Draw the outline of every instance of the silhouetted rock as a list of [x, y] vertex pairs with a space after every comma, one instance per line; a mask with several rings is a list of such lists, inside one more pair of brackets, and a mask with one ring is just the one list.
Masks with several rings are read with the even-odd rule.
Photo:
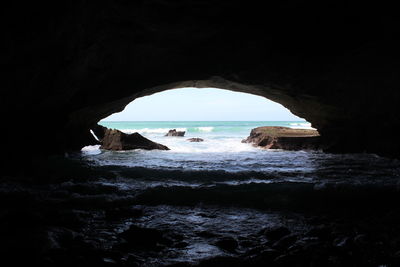
[[353, 238], [353, 243], [357, 246], [361, 247], [365, 247], [369, 245], [368, 244], [372, 241], [370, 240], [369, 240], [368, 236], [364, 234], [359, 234]]
[[341, 236], [334, 239], [332, 244], [334, 247], [341, 248], [349, 248], [352, 241], [351, 241], [350, 237], [346, 236]]
[[327, 226], [322, 224], [323, 225], [318, 225], [311, 228], [305, 235], [311, 237], [317, 237], [323, 239], [325, 239], [331, 235], [332, 229], [331, 228]]
[[105, 214], [107, 220], [117, 220], [125, 218], [132, 218], [141, 217], [139, 216], [143, 215], [143, 210], [130, 207], [118, 207], [116, 208], [108, 209]]
[[124, 248], [131, 248], [129, 247], [135, 248], [148, 249], [157, 250], [164, 246], [171, 245], [172, 241], [165, 237], [163, 232], [159, 230], [151, 228], [144, 228], [133, 225], [128, 229], [119, 235], [128, 242], [124, 244]]
[[205, 141], [201, 138], [190, 138], [186, 140], [189, 140], [187, 141], [194, 142], [201, 142]]
[[154, 142], [144, 137], [138, 133], [127, 134], [115, 129], [106, 129], [104, 136], [101, 141], [102, 144], [100, 148], [108, 150], [126, 150], [139, 149], [152, 150], [156, 149], [161, 150], [169, 150], [169, 148], [163, 145]]
[[256, 253], [254, 256], [250, 257], [251, 261], [250, 267], [251, 266], [262, 266], [267, 264], [268, 263], [272, 263], [272, 262], [275, 258], [279, 256], [279, 252], [277, 250], [273, 249], [267, 248]]
[[283, 237], [290, 234], [290, 230], [288, 228], [281, 226], [277, 226], [275, 227], [268, 227], [262, 230], [262, 234], [270, 241], [277, 241]]
[[189, 246], [189, 243], [184, 241], [180, 241], [180, 242], [175, 243], [173, 247], [178, 248], [183, 248]]
[[274, 260], [275, 266], [307, 266], [306, 263], [307, 263], [305, 259], [304, 260], [303, 255], [296, 255], [288, 254], [284, 254], [279, 256]]
[[242, 143], [251, 143], [255, 146], [262, 147], [268, 149], [282, 149], [289, 150], [318, 149], [322, 148], [318, 131], [314, 130], [302, 129], [294, 129], [286, 127], [267, 126], [265, 127], [259, 127], [251, 130], [250, 136], [243, 140], [242, 139]]
[[185, 131], [176, 131], [176, 129], [171, 129], [173, 130], [169, 130], [167, 134], [164, 136], [178, 136], [183, 137], [185, 135]]
[[281, 249], [286, 249], [293, 244], [294, 244], [297, 239], [297, 236], [295, 235], [287, 235], [275, 242], [272, 246], [274, 249], [278, 249], [283, 250]]
[[234, 238], [230, 237], [225, 237], [220, 239], [214, 244], [220, 248], [229, 252], [234, 252], [238, 246], [238, 242]]
[[222, 256], [218, 256], [213, 258], [203, 260], [197, 265], [195, 266], [202, 267], [218, 267], [222, 266], [239, 267], [246, 266], [246, 265], [242, 260], [242, 259], [236, 257]]
[[196, 235], [200, 237], [207, 238], [212, 238], [217, 237], [220, 235], [211, 232], [205, 231], [199, 231], [201, 232], [197, 232]]

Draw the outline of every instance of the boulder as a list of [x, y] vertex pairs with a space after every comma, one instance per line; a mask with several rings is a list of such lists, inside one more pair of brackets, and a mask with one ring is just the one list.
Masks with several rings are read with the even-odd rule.
[[242, 143], [250, 143], [256, 146], [268, 149], [300, 150], [309, 150], [322, 149], [320, 138], [319, 134], [317, 130], [307, 129], [294, 129], [287, 127], [267, 126], [265, 127], [259, 127], [251, 130], [250, 136], [243, 140], [242, 139]]
[[275, 226], [271, 227], [268, 227], [262, 230], [261, 232], [269, 241], [274, 242], [275, 242], [286, 236], [291, 234], [290, 230], [287, 228], [283, 226]]
[[292, 245], [296, 242], [298, 237], [296, 235], [290, 234], [286, 236], [285, 236], [279, 240], [275, 242], [272, 246], [272, 248], [279, 250], [281, 250], [286, 249]]
[[189, 140], [187, 141], [194, 142], [203, 142], [204, 140], [200, 138], [190, 138], [186, 140]]
[[173, 130], [169, 130], [167, 134], [164, 136], [178, 136], [183, 137], [185, 135], [185, 131], [176, 131], [176, 129], [171, 129]]
[[161, 144], [152, 141], [144, 137], [136, 132], [132, 134], [127, 134], [115, 129], [106, 129], [104, 135], [102, 139], [99, 138], [101, 143], [101, 149], [112, 150], [118, 151], [119, 150], [126, 150], [139, 149], [152, 150], [156, 149], [161, 150], [169, 150], [169, 148]]
[[233, 252], [237, 249], [238, 245], [238, 244], [237, 240], [231, 237], [224, 237], [215, 242], [215, 245], [220, 248], [229, 252]]
[[139, 217], [143, 215], [143, 211], [144, 210], [131, 207], [113, 207], [111, 208], [106, 210], [105, 215], [105, 219], [109, 221], [118, 220], [120, 220], [126, 218], [135, 218]]
[[157, 229], [151, 228], [144, 228], [132, 225], [129, 229], [118, 235], [127, 241], [126, 248], [131, 248], [154, 249], [158, 249], [162, 246], [171, 245], [172, 241], [164, 236], [163, 232]]
[[238, 257], [228, 256], [218, 256], [214, 257], [208, 258], [201, 260], [199, 264], [194, 266], [203, 267], [211, 267], [228, 266], [233, 267], [248, 266], [242, 259]]

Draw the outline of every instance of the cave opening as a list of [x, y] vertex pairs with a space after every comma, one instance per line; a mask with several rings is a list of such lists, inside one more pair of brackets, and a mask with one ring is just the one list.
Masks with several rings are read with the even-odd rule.
[[[348, 1], [261, 1], [257, 4], [242, 0], [203, 1], [149, 0], [145, 1], [55, 1], [51, 4], [38, 1], [23, 6], [15, 1], [7, 1], [3, 8], [4, 63], [6, 72], [2, 80], [1, 107], [3, 116], [2, 169], [0, 188], [0, 257], [2, 266], [203, 266], [400, 266], [400, 160], [400, 143], [396, 129], [400, 124], [398, 105], [400, 100], [399, 27], [397, 9], [386, 4]], [[171, 150], [123, 149], [122, 143], [107, 142], [107, 149], [80, 152], [84, 145], [104, 143], [105, 135], [122, 138], [123, 134], [96, 126], [98, 122], [110, 128], [118, 128], [118, 122], [99, 121], [118, 111], [134, 100], [173, 88], [205, 88], [214, 87], [261, 96], [281, 104], [297, 116], [305, 118], [320, 134], [322, 150], [306, 150], [287, 139], [285, 145], [295, 149], [263, 149], [241, 142], [256, 125], [239, 125], [244, 135], [226, 131], [227, 125], [203, 124], [205, 120], [226, 120], [216, 116], [227, 108], [195, 125], [193, 117], [182, 119], [183, 124], [131, 125], [127, 129], [141, 130], [131, 138], [159, 148], [164, 145]], [[156, 115], [165, 115], [176, 106], [178, 115], [190, 115], [181, 102], [172, 101]], [[276, 133], [255, 131], [252, 140], [260, 135], [259, 145], [273, 145]], [[169, 129], [185, 130], [185, 137], [164, 136]], [[140, 117], [128, 119], [137, 121], [150, 111], [136, 113]], [[204, 142], [189, 142], [190, 137], [204, 139]], [[239, 119], [233, 122], [255, 120], [254, 117]], [[205, 115], [207, 109], [203, 106], [198, 114]], [[196, 101], [188, 101], [190, 109]], [[146, 137], [158, 144], [144, 141]], [[90, 130], [99, 138], [94, 140]], [[308, 140], [319, 140], [310, 135]]]
[[[203, 88], [185, 87], [187, 88], [172, 89], [135, 99], [125, 107], [123, 111], [111, 115], [97, 122], [104, 129], [115, 129], [122, 132], [121, 134], [129, 136], [135, 133], [157, 143], [165, 145], [169, 148], [169, 154], [182, 154], [182, 157], [191, 157], [193, 162], [200, 153], [213, 157], [215, 161], [224, 161], [227, 153], [260, 152], [260, 148], [299, 150], [310, 147], [300, 147], [296, 149], [292, 147], [278, 147], [277, 145], [270, 147], [259, 140], [246, 141], [253, 129], [264, 127], [264, 130], [283, 131], [287, 134], [295, 135], [307, 133], [313, 135], [319, 134], [306, 120], [291, 113], [289, 109], [264, 97], [242, 92], [238, 92], [217, 88]], [[104, 150], [131, 150], [136, 148], [150, 150], [142, 147], [116, 146], [115, 141], [121, 137], [106, 138], [107, 140], [100, 140], [96, 133], [90, 130], [94, 137], [101, 145], [83, 147], [82, 152], [86, 154], [97, 154]], [[149, 155], [149, 151], [145, 151], [144, 156]], [[152, 153], [156, 155], [162, 155], [166, 153]], [[264, 136], [263, 140], [267, 140], [268, 136]], [[144, 151], [136, 151], [137, 154]], [[177, 134], [183, 135], [174, 137]]]
[[[101, 166], [112, 166], [116, 168], [145, 168], [151, 171], [158, 171], [157, 176], [164, 177], [170, 170], [201, 171], [195, 175], [204, 176], [203, 171], [235, 173], [256, 172], [256, 177], [263, 177], [271, 168], [271, 157], [275, 161], [289, 162], [296, 161], [296, 168], [300, 169], [308, 165], [315, 153], [322, 153], [321, 149], [315, 145], [315, 140], [319, 140], [319, 133], [306, 120], [295, 115], [282, 105], [264, 97], [252, 94], [217, 88], [205, 88], [185, 87], [177, 89], [171, 89], [135, 99], [125, 107], [123, 111], [111, 115], [97, 122], [99, 126], [90, 131], [100, 144], [83, 147], [82, 152], [83, 158], [94, 161]], [[272, 169], [287, 171], [291, 168], [275, 165]], [[187, 180], [179, 174], [175, 178], [179, 181]], [[268, 181], [270, 178], [261, 178], [257, 182]], [[253, 181], [251, 177], [242, 179], [246, 182]]]
[[[351, 239], [354, 244], [367, 235], [376, 236], [375, 225], [367, 223], [361, 228], [352, 228], [349, 224], [359, 225], [373, 217], [378, 218], [384, 204], [391, 208], [399, 197], [392, 189], [397, 187], [398, 179], [392, 175], [400, 172], [400, 163], [370, 154], [332, 154], [316, 149], [289, 146], [285, 149], [262, 149], [262, 141], [257, 146], [241, 141], [259, 127], [285, 127], [302, 131], [315, 131], [307, 121], [295, 116], [278, 104], [272, 104], [283, 117], [267, 117], [273, 111], [256, 109], [256, 102], [247, 101], [248, 94], [233, 92], [212, 88], [184, 88], [166, 91], [137, 99], [125, 107], [125, 111], [103, 119], [98, 123], [106, 133], [97, 137], [104, 143], [107, 135], [121, 137], [111, 128], [115, 128], [128, 135], [136, 133], [170, 149], [97, 149], [85, 148], [80, 159], [98, 172], [101, 176], [79, 185], [80, 195], [95, 203], [97, 195], [106, 200], [100, 206], [101, 211], [100, 222], [89, 235], [101, 235], [104, 239], [115, 243], [113, 249], [137, 255], [144, 255], [146, 262], [155, 265], [166, 265], [178, 262], [205, 262], [216, 259], [229, 262], [232, 258], [246, 262], [245, 266], [259, 266], [270, 259], [259, 258], [259, 252], [253, 253], [260, 247], [269, 251], [290, 251], [293, 244], [305, 242], [304, 246], [322, 244], [327, 245], [326, 252], [336, 252], [338, 245]], [[236, 94], [239, 105], [248, 102], [248, 106], [233, 105], [235, 101], [224, 95], [217, 101], [210, 96], [211, 91]], [[205, 99], [215, 106], [205, 104], [201, 95], [187, 94], [188, 98], [178, 98], [185, 91], [190, 92], [205, 93]], [[309, 138], [313, 140], [320, 136], [284, 136], [284, 138]], [[182, 132], [183, 136], [166, 136], [170, 130]], [[243, 117], [246, 109], [254, 108], [257, 113], [248, 113], [253, 117]], [[257, 98], [264, 109], [268, 101], [264, 98]], [[115, 236], [115, 229], [119, 227], [123, 230]], [[228, 109], [234, 113], [220, 114]], [[274, 262], [281, 258], [273, 254]], [[373, 186], [384, 183], [388, 187]], [[191, 138], [203, 140], [191, 142]], [[94, 129], [92, 133], [97, 134], [99, 130]], [[157, 256], [151, 253], [157, 249]], [[385, 224], [384, 220], [377, 223]]]

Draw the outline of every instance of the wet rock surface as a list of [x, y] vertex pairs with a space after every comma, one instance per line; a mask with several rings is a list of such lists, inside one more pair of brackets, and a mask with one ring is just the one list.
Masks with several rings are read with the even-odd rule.
[[[40, 180], [23, 177], [1, 178], [0, 195], [0, 232], [2, 239], [0, 246], [0, 256], [5, 266], [33, 263], [45, 266], [233, 266], [398, 266], [400, 246], [400, 212], [396, 202], [379, 202], [379, 206], [373, 206], [374, 201], [338, 203], [334, 206], [304, 207], [300, 210], [298, 205], [287, 205], [283, 208], [271, 209], [268, 205], [261, 209], [237, 204], [211, 204], [203, 199], [189, 204], [158, 204], [144, 203], [137, 198], [142, 192], [118, 186], [121, 180], [111, 172], [103, 170], [87, 170], [80, 168], [76, 174], [71, 173], [66, 178], [63, 173], [47, 177], [44, 172]], [[287, 201], [278, 197], [279, 201]], [[85, 173], [80, 179], [79, 174]]]
[[239, 245], [238, 246], [238, 242], [234, 238], [230, 237], [225, 237], [220, 239], [214, 244], [218, 247], [229, 252], [235, 252], [235, 251]]
[[272, 242], [277, 241], [283, 237], [290, 234], [290, 230], [285, 227], [281, 226], [277, 226], [268, 228], [262, 230], [262, 234], [264, 234], [268, 240]]
[[205, 140], [201, 138], [188, 138], [190, 139], [186, 139], [190, 142], [202, 142]]
[[112, 150], [116, 151], [123, 150], [141, 149], [150, 150], [156, 149], [161, 150], [169, 150], [169, 148], [161, 144], [152, 141], [144, 137], [138, 133], [127, 134], [115, 129], [106, 129], [104, 135], [101, 140], [101, 149]]
[[164, 136], [176, 136], [183, 137], [185, 135], [185, 131], [178, 131], [175, 129], [171, 129], [173, 130], [169, 130], [167, 134]]
[[268, 149], [300, 150], [312, 150], [323, 149], [324, 147], [321, 142], [320, 137], [318, 131], [314, 130], [293, 129], [285, 127], [268, 126], [264, 127], [259, 127], [251, 130], [250, 136], [241, 141], [244, 143], [250, 143], [256, 146]]

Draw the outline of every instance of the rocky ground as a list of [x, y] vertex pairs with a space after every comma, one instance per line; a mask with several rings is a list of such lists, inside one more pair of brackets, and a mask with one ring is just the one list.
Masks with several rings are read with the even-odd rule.
[[248, 137], [241, 142], [246, 143], [250, 143], [256, 146], [268, 149], [300, 150], [311, 150], [322, 149], [322, 147], [318, 131], [310, 129], [294, 129], [286, 127], [268, 126], [260, 127], [253, 129]]
[[[113, 173], [99, 173], [98, 170], [59, 161], [52, 161], [52, 167], [44, 166], [32, 172], [32, 176], [2, 177], [0, 191], [0, 233], [1, 237], [0, 250], [2, 266], [15, 266], [19, 264], [39, 264], [39, 266], [400, 266], [400, 212], [395, 202], [388, 206], [381, 206], [379, 200], [363, 205], [348, 203], [347, 207], [340, 205], [336, 208], [312, 210], [303, 209], [300, 213], [303, 223], [283, 223], [265, 227], [261, 225], [249, 235], [236, 235], [206, 231], [193, 233], [224, 253], [217, 256], [187, 261], [163, 262], [161, 258], [177, 249], [184, 250], [191, 245], [187, 235], [172, 227], [157, 228], [141, 223], [149, 208], [138, 204], [133, 194], [128, 194], [114, 186], [96, 183], [96, 177], [100, 176], [112, 179]], [[198, 203], [200, 212], [196, 211], [198, 216], [218, 219], [219, 213], [212, 215], [206, 212], [208, 208]], [[149, 263], [148, 258], [161, 260], [157, 263]], [[219, 207], [220, 211], [231, 207]], [[180, 210], [178, 206], [170, 208]], [[284, 212], [294, 212], [289, 209]]]

